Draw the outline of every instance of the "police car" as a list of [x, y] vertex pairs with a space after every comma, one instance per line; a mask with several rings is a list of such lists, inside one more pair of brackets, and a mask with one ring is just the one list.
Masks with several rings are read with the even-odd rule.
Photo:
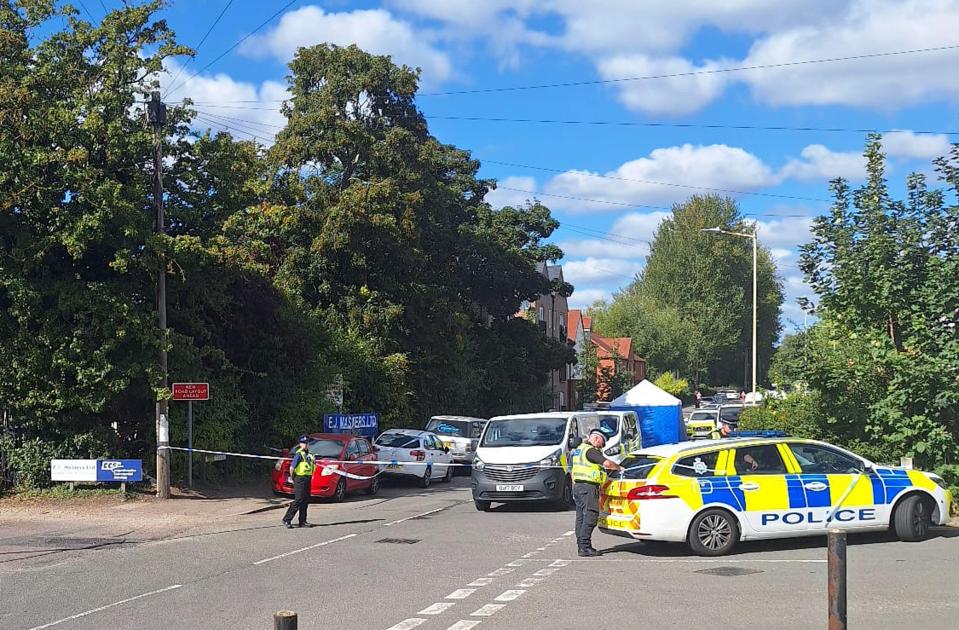
[[893, 529], [901, 540], [915, 541], [927, 538], [931, 524], [944, 525], [949, 517], [952, 498], [941, 478], [932, 473], [881, 466], [840, 448], [822, 442], [789, 438], [738, 438], [663, 445], [635, 451], [621, 463], [627, 471], [612, 476], [604, 483], [600, 499], [600, 529], [606, 533], [644, 540], [686, 542], [695, 554], [710, 556], [728, 554], [739, 541], [823, 534], [834, 527], [854, 532]]

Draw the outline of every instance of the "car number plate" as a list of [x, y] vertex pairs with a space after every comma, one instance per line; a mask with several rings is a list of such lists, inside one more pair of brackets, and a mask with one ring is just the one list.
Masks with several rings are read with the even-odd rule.
[[402, 465], [398, 464], [390, 464], [385, 468], [390, 469], [400, 469]]
[[496, 491], [503, 492], [521, 492], [525, 489], [523, 485], [496, 485]]

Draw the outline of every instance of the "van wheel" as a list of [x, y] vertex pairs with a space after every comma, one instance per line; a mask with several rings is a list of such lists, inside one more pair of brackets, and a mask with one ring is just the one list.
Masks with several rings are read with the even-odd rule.
[[931, 514], [927, 501], [921, 495], [912, 495], [907, 497], [897, 506], [894, 517], [894, 525], [896, 533], [900, 540], [913, 542], [924, 540], [928, 537], [931, 521]]
[[695, 554], [703, 556], [720, 556], [730, 553], [737, 544], [739, 537], [739, 528], [736, 519], [726, 511], [719, 509], [710, 509], [699, 514], [691, 523], [687, 538], [689, 547]]
[[566, 477], [561, 498], [556, 501], [555, 505], [558, 510], [565, 511], [572, 509], [576, 506], [572, 495], [572, 484], [569, 478]]
[[474, 505], [478, 511], [489, 512], [491, 509], [491, 501], [486, 500], [482, 500], [474, 499]]

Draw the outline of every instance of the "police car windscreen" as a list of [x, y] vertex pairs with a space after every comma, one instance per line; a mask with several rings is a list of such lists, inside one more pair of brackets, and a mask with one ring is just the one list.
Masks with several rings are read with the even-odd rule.
[[337, 440], [323, 439], [316, 439], [310, 441], [308, 445], [309, 450], [315, 457], [338, 457], [343, 449], [343, 442]]
[[452, 420], [431, 419], [425, 430], [441, 435], [455, 437], [469, 437], [469, 431], [470, 427], [468, 421]]
[[567, 422], [566, 418], [547, 417], [535, 418], [507, 419], [490, 421], [481, 443], [482, 447], [538, 446], [557, 445], [563, 442]]
[[[622, 478], [627, 479], [646, 479], [649, 475], [651, 471], [662, 458], [639, 454], [634, 456], [627, 457], [620, 465], [623, 467]], [[614, 474], [612, 478], [616, 478]]]

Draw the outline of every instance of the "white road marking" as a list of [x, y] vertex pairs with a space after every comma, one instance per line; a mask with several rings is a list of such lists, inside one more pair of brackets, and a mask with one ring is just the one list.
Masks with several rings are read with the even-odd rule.
[[533, 573], [533, 576], [542, 577], [549, 576], [557, 570], [556, 568], [545, 568], [540, 570]]
[[[772, 559], [718, 558], [714, 559], [704, 558], [625, 558], [621, 559], [605, 558], [594, 558], [590, 559], [580, 558], [573, 559], [563, 559], [562, 562], [615, 563], [674, 563], [707, 564], [719, 563], [723, 564], [740, 563], [769, 563], [774, 564], [783, 563], [816, 564], [827, 563], [827, 559]], [[543, 562], [556, 562], [548, 559], [534, 559]]]
[[436, 513], [445, 510], [450, 506], [446, 506], [422, 513], [396, 520], [385, 524], [384, 527], [389, 526], [395, 525], [406, 521]]
[[446, 630], [470, 630], [483, 622], [480, 620], [459, 620], [454, 624]]
[[501, 602], [509, 602], [515, 600], [527, 591], [518, 589], [516, 590], [508, 590], [504, 592], [495, 598], [494, 601]]
[[426, 615], [439, 615], [455, 605], [455, 602], [438, 602], [418, 612], [417, 614]]
[[93, 609], [33, 628], [29, 630], [40, 630], [52, 627], [70, 621], [74, 620], [99, 612], [137, 600], [150, 596], [159, 594], [181, 588], [183, 585], [176, 584], [160, 589], [125, 599]]
[[572, 536], [576, 532], [571, 530], [572, 531], [568, 531], [563, 534], [564, 537]]
[[500, 568], [488, 574], [489, 577], [498, 577], [506, 575], [513, 572], [516, 569], [508, 568]]
[[505, 604], [487, 604], [472, 613], [471, 612], [471, 616], [476, 616], [487, 617], [491, 616], [501, 609], [505, 607]]
[[418, 626], [426, 622], [426, 619], [418, 618], [409, 618], [389, 628], [388, 630], [409, 630]]
[[259, 565], [306, 551], [355, 537], [358, 534], [350, 534], [334, 539], [326, 541], [288, 552], [254, 562], [253, 565]]
[[523, 566], [524, 561], [526, 560], [517, 560], [506, 564], [505, 566], [510, 567], [518, 567]]
[[529, 552], [531, 553], [524, 554], [522, 557], [522, 558], [527, 559], [532, 557], [532, 556], [536, 555], [536, 552]]
[[546, 548], [544, 547], [539, 547], [541, 548], [537, 548], [537, 551], [545, 551]]
[[458, 600], [465, 599], [474, 593], [475, 589], [464, 588], [462, 589], [458, 589], [454, 591], [445, 597], [445, 599], [453, 599]]
[[558, 559], [554, 561], [548, 566], [553, 567], [558, 567], [556, 568], [567, 566], [570, 564], [570, 560], [564, 560]]
[[479, 578], [468, 584], [467, 586], [486, 586], [492, 583], [494, 579], [487, 577], [483, 578]]
[[542, 581], [542, 578], [529, 577], [525, 579], [516, 585], [517, 586], [523, 588], [528, 588], [533, 586], [537, 583]]

